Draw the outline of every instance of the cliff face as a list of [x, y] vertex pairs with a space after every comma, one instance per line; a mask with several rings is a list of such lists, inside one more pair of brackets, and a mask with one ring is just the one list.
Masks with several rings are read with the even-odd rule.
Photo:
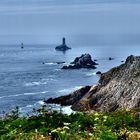
[[[132, 55], [127, 58], [125, 63], [117, 67], [113, 68], [107, 72], [102, 74], [101, 75], [99, 82], [95, 86], [91, 86], [89, 90], [88, 89], [86, 93], [84, 93], [82, 97], [75, 99], [75, 102], [69, 102], [69, 105], [72, 105], [72, 110], [85, 111], [91, 109], [96, 110], [102, 112], [109, 112], [117, 110], [126, 109], [130, 109], [139, 108], [140, 106], [140, 56], [132, 56]], [[81, 89], [77, 91], [80, 95]], [[71, 95], [71, 96], [75, 94], [75, 92], [69, 95]], [[60, 99], [63, 100], [63, 98]], [[63, 104], [64, 106], [64, 101]]]

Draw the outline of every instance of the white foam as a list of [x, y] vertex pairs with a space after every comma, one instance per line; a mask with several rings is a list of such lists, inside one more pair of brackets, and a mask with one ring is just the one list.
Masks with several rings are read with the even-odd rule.
[[56, 65], [56, 63], [51, 62], [49, 63], [45, 63], [45, 65]]
[[74, 113], [76, 112], [72, 110], [71, 107], [72, 106], [64, 106], [66, 107], [62, 107], [62, 112], [65, 114], [71, 115], [69, 114]]
[[4, 98], [8, 98], [13, 97], [22, 96], [24, 94], [16, 94], [14, 95], [2, 96], [1, 95], [0, 99]]
[[37, 81], [39, 82], [34, 82], [26, 83], [25, 86], [34, 86], [45, 85], [49, 82], [45, 81]]
[[24, 95], [31, 95], [44, 94], [48, 92], [49, 91], [42, 91], [44, 92], [40, 92], [30, 93], [24, 93]]
[[30, 108], [34, 106], [32, 105], [27, 105], [26, 108]]
[[58, 92], [63, 93], [70, 93], [71, 92], [79, 89], [83, 87], [81, 86], [75, 86], [77, 87], [64, 89], [58, 91]]
[[0, 99], [5, 98], [15, 97], [22, 96], [27, 96], [40, 94], [44, 94], [48, 92], [49, 91], [43, 91], [41, 92], [35, 92], [31, 93], [33, 92], [29, 93], [17, 94], [5, 96], [1, 96]]
[[93, 76], [97, 74], [94, 72], [92, 73], [87, 73], [86, 76]]
[[47, 109], [51, 108], [51, 110], [55, 110], [56, 111], [64, 113], [62, 114], [66, 114], [71, 115], [69, 114], [74, 113], [76, 112], [72, 110], [71, 107], [72, 106], [62, 106], [59, 104], [46, 104], [48, 105], [47, 108]]
[[55, 71], [61, 71], [61, 69], [55, 69]]
[[45, 104], [44, 101], [41, 100], [41, 101], [36, 102], [41, 105], [44, 105]]

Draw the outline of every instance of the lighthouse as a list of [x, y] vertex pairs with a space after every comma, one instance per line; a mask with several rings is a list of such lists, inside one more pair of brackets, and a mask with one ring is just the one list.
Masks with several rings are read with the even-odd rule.
[[66, 45], [65, 41], [65, 37], [63, 37], [62, 42], [63, 45]]
[[64, 36], [62, 39], [62, 44], [56, 47], [55, 49], [59, 51], [65, 51], [69, 49], [72, 49], [66, 45], [66, 40]]

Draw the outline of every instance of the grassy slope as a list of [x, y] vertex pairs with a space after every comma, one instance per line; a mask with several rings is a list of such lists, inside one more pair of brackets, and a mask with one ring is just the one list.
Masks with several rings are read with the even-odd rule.
[[35, 140], [49, 140], [53, 139], [68, 140], [75, 140], [79, 139], [84, 140], [82, 139], [93, 140], [124, 140], [127, 138], [130, 140], [134, 140], [140, 138], [140, 110], [127, 111], [113, 112], [115, 113], [100, 114], [95, 112], [93, 113], [78, 113], [69, 115], [65, 115], [61, 113], [55, 112], [46, 111], [43, 107], [39, 110], [35, 112], [40, 115], [36, 116], [26, 117], [19, 118], [18, 108], [14, 110], [4, 118], [0, 120], [0, 139], [3, 140], [26, 140], [30, 139]]

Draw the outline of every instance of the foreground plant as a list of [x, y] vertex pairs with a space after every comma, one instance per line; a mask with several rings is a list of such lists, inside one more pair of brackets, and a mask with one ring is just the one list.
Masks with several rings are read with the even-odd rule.
[[0, 123], [0, 139], [3, 140], [49, 140], [53, 139], [60, 140], [77, 140], [81, 139], [82, 140], [124, 140], [128, 139], [129, 140], [135, 140], [140, 139], [140, 110], [127, 111], [123, 111], [103, 114], [95, 112], [93, 113], [79, 113], [68, 115], [56, 112], [57, 111], [47, 111], [46, 112], [45, 107], [42, 107], [38, 110], [34, 111], [35, 115], [24, 117], [19, 117], [19, 112], [18, 108], [9, 113], [3, 118], [1, 118]]

